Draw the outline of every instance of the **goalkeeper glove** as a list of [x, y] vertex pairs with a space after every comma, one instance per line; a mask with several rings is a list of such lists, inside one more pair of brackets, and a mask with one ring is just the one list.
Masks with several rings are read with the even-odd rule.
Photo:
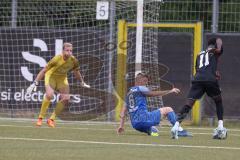
[[37, 89], [37, 86], [40, 84], [36, 81], [35, 81], [27, 88], [26, 92], [27, 94], [31, 94], [34, 90], [35, 93]]
[[81, 82], [81, 84], [83, 87], [90, 88], [90, 85], [86, 84], [85, 82]]

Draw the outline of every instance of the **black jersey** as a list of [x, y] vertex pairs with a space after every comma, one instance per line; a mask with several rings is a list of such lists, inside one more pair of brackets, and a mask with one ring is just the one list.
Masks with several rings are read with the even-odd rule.
[[217, 67], [218, 63], [218, 59], [222, 52], [219, 54], [213, 54], [215, 53], [211, 50], [207, 50], [205, 51], [201, 51], [198, 56], [197, 55], [195, 70], [196, 68], [196, 74], [194, 76], [193, 81], [211, 81], [215, 82], [217, 81], [216, 76]]

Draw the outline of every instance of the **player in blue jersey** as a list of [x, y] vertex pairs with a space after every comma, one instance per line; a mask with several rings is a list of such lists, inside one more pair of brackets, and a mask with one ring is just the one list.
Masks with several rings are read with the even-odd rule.
[[148, 110], [146, 97], [149, 96], [163, 96], [172, 93], [179, 93], [180, 89], [174, 88], [170, 90], [160, 91], [152, 91], [148, 88], [146, 86], [148, 82], [149, 78], [147, 74], [141, 72], [141, 73], [137, 74], [137, 75], [135, 79], [135, 86], [131, 87], [126, 97], [126, 102], [122, 109], [120, 116], [120, 124], [117, 130], [118, 135], [124, 131], [124, 118], [127, 112], [129, 113], [132, 126], [132, 127], [138, 131], [146, 133], [153, 136], [158, 136], [158, 131], [156, 127], [155, 126], [159, 125], [160, 122], [162, 117], [167, 117], [170, 122], [174, 127], [171, 131], [172, 135], [172, 138], [177, 139], [179, 134], [179, 136], [188, 136], [189, 134], [179, 126], [179, 122], [176, 121], [176, 117], [175, 113], [171, 107], [163, 107], [159, 109], [149, 112]]

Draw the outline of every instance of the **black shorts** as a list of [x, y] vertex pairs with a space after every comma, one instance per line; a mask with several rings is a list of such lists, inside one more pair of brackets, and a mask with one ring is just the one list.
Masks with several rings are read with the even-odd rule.
[[192, 81], [192, 85], [189, 92], [188, 97], [190, 99], [200, 99], [203, 95], [205, 93], [210, 97], [215, 97], [221, 95], [221, 92], [218, 82], [207, 82], [203, 81], [195, 82], [197, 81], [193, 82]]

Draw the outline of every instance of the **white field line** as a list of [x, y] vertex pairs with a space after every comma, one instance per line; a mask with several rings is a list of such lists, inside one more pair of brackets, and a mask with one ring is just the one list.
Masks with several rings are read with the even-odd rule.
[[[66, 121], [58, 120], [58, 124], [71, 125], [71, 124], [76, 125], [90, 125], [88, 126], [95, 125], [101, 125], [118, 126], [119, 124], [119, 122], [105, 122], [89, 121]], [[8, 121], [13, 122], [20, 122], [18, 123], [27, 122], [34, 122], [35, 124], [36, 120], [37, 119], [33, 119], [17, 118], [16, 119], [10, 118], [0, 118], [0, 122], [3, 121], [10, 122]], [[208, 130], [212, 132], [214, 128], [210, 128], [196, 127], [182, 126], [185, 128], [183, 129], [200, 130]], [[231, 128], [233, 129], [228, 129], [228, 131], [233, 131], [240, 132], [240, 129], [235, 129]], [[159, 128], [168, 128], [171, 126], [165, 125], [164, 125]], [[124, 124], [130, 125], [132, 125], [128, 122], [127, 122]]]
[[[99, 131], [116, 131], [116, 129], [105, 129], [95, 128], [79, 127], [58, 127], [60, 126], [56, 127], [55, 129], [59, 129], [74, 130], [84, 130]], [[23, 128], [38, 128], [40, 127], [32, 126], [27, 126], [11, 125], [0, 125], [0, 127], [8, 127]], [[194, 132], [190, 132], [194, 135], [212, 135], [212, 133], [208, 133]], [[161, 130], [161, 128], [168, 128], [166, 127], [162, 127], [160, 128], [159, 132], [163, 133], [167, 133], [171, 131], [165, 131]], [[228, 135], [233, 136], [235, 136], [240, 137], [240, 134], [233, 134], [228, 132]], [[126, 131], [131, 132], [136, 132], [138, 131], [132, 130], [134, 129], [130, 129]], [[39, 128], [48, 128], [50, 127], [43, 126], [41, 127]], [[192, 128], [192, 130], [196, 129], [197, 128]], [[51, 127], [50, 129], [52, 129]]]
[[5, 137], [0, 137], [1, 140], [11, 140], [28, 141], [35, 141], [52, 142], [59, 142], [72, 143], [76, 143], [93, 144], [111, 145], [117, 145], [134, 146], [141, 146], [158, 147], [164, 147], [187, 148], [207, 149], [216, 149], [233, 150], [240, 150], [240, 148], [238, 147], [227, 147], [209, 146], [203, 146], [185, 145], [176, 145], [158, 144], [153, 144], [135, 143], [126, 143], [110, 142], [92, 141], [84, 141], [68, 140], [62, 139], [64, 140], [58, 139], [39, 139], [27, 138], [23, 138]]
[[[109, 122], [105, 121], [107, 122], [95, 121], [68, 121], [58, 120], [58, 123], [61, 124], [72, 124], [87, 125], [104, 125], [102, 124], [107, 125], [116, 125], [120, 123], [116, 122]], [[18, 123], [27, 122], [35, 122], [36, 120], [37, 119], [33, 119], [19, 118], [0, 118], [0, 121], [15, 122], [20, 122]]]

